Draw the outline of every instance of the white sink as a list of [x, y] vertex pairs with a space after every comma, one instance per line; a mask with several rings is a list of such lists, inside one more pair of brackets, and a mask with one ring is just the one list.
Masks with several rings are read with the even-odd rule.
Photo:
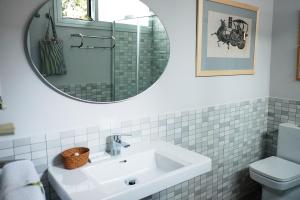
[[112, 157], [104, 161], [88, 164], [83, 167], [73, 170], [64, 170], [61, 165], [52, 164], [49, 168], [49, 179], [51, 184], [62, 200], [81, 200], [87, 197], [90, 200], [125, 200], [123, 199], [137, 200], [155, 193], [182, 182], [211, 171], [211, 159], [196, 153], [174, 145], [163, 142], [153, 142], [149, 143], [141, 143], [133, 145], [127, 149], [122, 149], [121, 156]]

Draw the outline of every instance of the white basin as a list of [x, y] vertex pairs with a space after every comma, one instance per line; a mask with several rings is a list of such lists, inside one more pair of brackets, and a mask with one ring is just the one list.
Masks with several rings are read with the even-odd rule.
[[62, 200], [81, 200], [87, 197], [90, 200], [125, 200], [123, 199], [137, 200], [155, 193], [195, 177], [211, 171], [211, 159], [196, 153], [174, 145], [163, 142], [153, 142], [149, 143], [141, 143], [133, 145], [127, 149], [122, 149], [121, 156], [112, 157], [107, 160], [88, 164], [80, 168], [73, 170], [64, 170], [61, 165], [52, 164], [49, 168], [49, 179], [51, 184]]

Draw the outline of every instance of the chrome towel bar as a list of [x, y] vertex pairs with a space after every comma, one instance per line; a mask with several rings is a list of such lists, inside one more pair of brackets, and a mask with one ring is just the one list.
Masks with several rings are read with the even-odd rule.
[[[71, 48], [90, 49], [95, 49], [100, 48], [111, 49], [115, 48], [116, 42], [116, 40], [114, 36], [93, 36], [85, 35], [81, 33], [74, 33], [76, 34], [71, 34], [71, 37], [79, 37], [81, 38], [81, 42], [80, 45], [71, 45]], [[103, 39], [111, 39], [112, 41], [112, 46], [84, 46], [84, 38], [88, 38]]]

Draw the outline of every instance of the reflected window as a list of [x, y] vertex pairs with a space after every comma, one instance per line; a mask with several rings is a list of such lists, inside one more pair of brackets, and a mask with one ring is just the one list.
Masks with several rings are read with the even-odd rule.
[[63, 18], [67, 18], [85, 20], [91, 20], [91, 0], [61, 0], [62, 16]]
[[98, 0], [98, 20], [101, 21], [111, 22], [116, 21], [119, 23], [129, 24], [133, 24], [135, 25], [137, 24], [137, 20], [128, 20], [133, 18], [135, 18], [134, 19], [138, 17], [138, 21], [139, 25], [148, 26], [149, 24], [149, 19], [147, 18], [141, 18], [145, 16], [150, 16], [152, 13], [149, 8], [138, 0], [129, 0], [125, 1], [119, 0]]
[[[67, 19], [62, 23], [66, 22], [68, 23], [71, 21], [67, 21], [69, 19], [73, 20], [72, 23], [77, 23], [81, 24], [85, 22], [82, 21], [108, 22], [112, 22], [115, 21], [120, 24], [127, 24], [134, 25], [149, 26], [149, 18], [146, 16], [152, 16], [153, 12], [143, 3], [139, 0], [84, 0], [54, 0], [57, 1], [59, 6], [58, 8], [61, 12], [60, 17], [63, 19]], [[80, 22], [77, 20], [83, 20]]]

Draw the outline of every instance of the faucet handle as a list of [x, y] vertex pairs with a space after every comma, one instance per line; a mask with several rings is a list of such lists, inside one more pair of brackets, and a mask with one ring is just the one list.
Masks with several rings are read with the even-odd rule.
[[121, 141], [122, 136], [127, 136], [125, 137], [132, 136], [131, 134], [116, 134], [111, 136], [114, 142], [121, 143], [122, 143], [122, 139]]
[[121, 143], [121, 135], [113, 135], [111, 136], [112, 140], [113, 141], [119, 143]]

